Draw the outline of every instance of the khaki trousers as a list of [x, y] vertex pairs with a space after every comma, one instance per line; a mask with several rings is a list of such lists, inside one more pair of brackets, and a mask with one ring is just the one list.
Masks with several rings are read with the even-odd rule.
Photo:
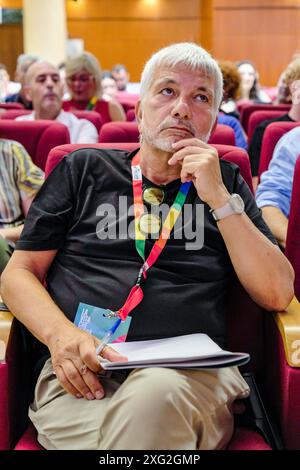
[[236, 367], [218, 369], [198, 370], [159, 368], [134, 369], [126, 379], [124, 371], [114, 372], [109, 376], [100, 378], [107, 395], [101, 400], [93, 400], [89, 401], [84, 398], [78, 399], [69, 394], [62, 388], [53, 372], [50, 358], [46, 363], [37, 382], [34, 401], [29, 410], [29, 415], [38, 432], [38, 441], [47, 449], [110, 450], [185, 450], [220, 449], [224, 448], [232, 436], [233, 426], [232, 403], [237, 398], [243, 398], [249, 395], [248, 386]]

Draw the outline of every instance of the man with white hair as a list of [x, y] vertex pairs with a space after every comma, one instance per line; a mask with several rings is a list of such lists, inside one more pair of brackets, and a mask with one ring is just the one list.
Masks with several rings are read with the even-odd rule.
[[41, 119], [55, 120], [63, 124], [68, 128], [70, 135], [70, 141], [72, 144], [85, 143], [98, 143], [98, 133], [96, 128], [92, 123], [85, 119], [78, 119], [73, 113], [62, 111], [62, 104], [63, 90], [64, 86], [60, 76], [59, 70], [50, 63], [42, 61], [38, 61], [31, 65], [28, 70], [25, 77], [25, 85], [24, 92], [27, 99], [32, 102], [34, 111], [30, 114], [20, 116], [15, 120], [24, 121], [29, 121]]
[[[31, 208], [21, 240], [2, 277], [2, 296], [15, 315], [46, 347], [46, 361], [37, 381], [34, 400], [28, 413], [37, 430], [39, 442], [48, 449], [222, 449], [231, 438], [233, 427], [232, 404], [237, 397], [246, 397], [250, 390], [236, 367], [195, 370], [156, 367], [113, 372], [110, 376], [101, 373], [96, 351], [103, 333], [97, 337], [93, 327], [89, 332], [82, 329], [90, 309], [99, 314], [93, 317], [105, 333], [105, 321], [122, 321], [116, 333], [117, 340], [143, 340], [205, 332], [223, 347], [225, 343], [225, 300], [227, 285], [235, 271], [240, 281], [253, 299], [268, 310], [285, 309], [293, 295], [293, 271], [264, 223], [248, 187], [233, 164], [219, 160], [216, 150], [206, 143], [215, 126], [222, 95], [222, 76], [217, 64], [205, 50], [195, 44], [183, 43], [169, 46], [157, 52], [146, 65], [142, 75], [141, 99], [137, 105], [136, 114], [142, 138], [140, 148], [133, 152], [82, 149], [63, 159], [50, 175]], [[190, 208], [193, 224], [204, 226], [204, 241], [188, 249], [185, 231], [180, 238], [175, 223], [181, 212], [183, 219]], [[124, 360], [111, 345], [102, 349], [101, 356], [112, 361]], [[163, 203], [168, 209], [164, 217], [157, 211]], [[196, 219], [199, 207], [202, 219]], [[48, 292], [42, 283], [45, 278]]]

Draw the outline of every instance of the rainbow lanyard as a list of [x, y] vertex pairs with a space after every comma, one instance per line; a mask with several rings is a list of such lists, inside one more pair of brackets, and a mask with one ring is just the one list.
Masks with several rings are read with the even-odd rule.
[[140, 229], [139, 221], [144, 212], [144, 206], [142, 196], [142, 174], [140, 166], [140, 151], [133, 157], [131, 165], [133, 186], [134, 206], [135, 228], [135, 242], [136, 250], [143, 260], [143, 264], [139, 272], [136, 284], [132, 288], [123, 306], [116, 312], [121, 320], [125, 320], [128, 315], [142, 300], [144, 295], [140, 285], [142, 278], [146, 279], [146, 273], [159, 257], [167, 242], [167, 241], [185, 202], [188, 192], [191, 186], [192, 182], [182, 183], [175, 199], [164, 222], [159, 239], [154, 244], [147, 259], [145, 261], [145, 242], [146, 238]]
[[93, 96], [88, 103], [86, 107], [86, 110], [93, 110], [95, 106], [98, 99], [97, 96]]

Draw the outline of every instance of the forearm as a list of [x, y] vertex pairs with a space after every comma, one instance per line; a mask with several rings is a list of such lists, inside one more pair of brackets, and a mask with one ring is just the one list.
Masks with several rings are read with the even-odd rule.
[[7, 240], [9, 240], [13, 242], [15, 242], [19, 239], [24, 226], [23, 224], [21, 225], [16, 227], [6, 228], [1, 228], [0, 231], [0, 235]]
[[265, 221], [274, 235], [280, 245], [285, 248], [286, 244], [287, 233], [288, 225], [288, 220], [282, 212], [276, 207], [266, 206], [262, 208], [263, 217]]
[[245, 213], [241, 215], [233, 215], [223, 219], [218, 222], [218, 227], [224, 240], [235, 271], [240, 281], [251, 297], [259, 304], [269, 310], [284, 310], [292, 299], [293, 293], [293, 285], [294, 275], [292, 267], [280, 250], [259, 231]]
[[9, 269], [4, 272], [1, 278], [1, 295], [4, 301], [13, 313], [32, 333], [36, 337], [43, 343], [49, 346], [52, 339], [56, 336], [58, 332], [62, 334], [66, 329], [70, 329], [73, 325], [65, 316], [62, 311], [58, 308], [49, 295], [46, 290], [34, 274], [27, 270], [22, 268]]

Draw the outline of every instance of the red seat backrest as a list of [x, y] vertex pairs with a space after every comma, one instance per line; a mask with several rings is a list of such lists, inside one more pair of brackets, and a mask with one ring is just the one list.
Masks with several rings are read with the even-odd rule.
[[259, 104], [245, 103], [239, 108], [240, 110], [240, 120], [243, 127], [246, 133], [248, 134], [248, 125], [250, 116], [254, 111], [265, 110], [283, 111], [283, 114], [288, 110], [290, 109], [291, 105], [287, 105], [283, 104], [279, 105], [267, 104]]
[[236, 142], [235, 141], [235, 134], [233, 128], [227, 125], [219, 124], [217, 124], [217, 125], [214, 132], [213, 133], [210, 137], [208, 143], [211, 144], [215, 144], [228, 145], [235, 146]]
[[289, 217], [287, 237], [285, 254], [288, 258], [293, 266], [295, 273], [295, 294], [300, 301], [300, 155], [296, 162], [294, 173], [293, 184]]
[[126, 117], [128, 122], [130, 122], [135, 121], [136, 117], [135, 113], [135, 109], [133, 108], [126, 110]]
[[78, 110], [76, 111], [69, 111], [73, 114], [79, 119], [85, 119], [89, 121], [95, 126], [98, 131], [99, 132], [103, 124], [101, 116], [98, 112], [86, 110]]
[[123, 105], [124, 103], [126, 104], [130, 104], [132, 108], [133, 107], [134, 107], [140, 97], [138, 94], [134, 94], [128, 93], [124, 91], [118, 91], [115, 97], [116, 100]]
[[279, 139], [287, 132], [296, 127], [300, 125], [300, 122], [273, 122], [267, 126], [263, 138], [260, 159], [258, 175], [260, 177], [262, 173], [268, 169], [271, 160], [273, 155], [274, 149]]
[[262, 122], [266, 120], [269, 120], [274, 119], [281, 116], [287, 112], [278, 110], [277, 111], [271, 110], [261, 110], [259, 111], [254, 111], [250, 116], [248, 126], [248, 142], [251, 142], [254, 132], [257, 126]]
[[102, 143], [132, 142], [139, 143], [139, 133], [138, 126], [136, 122], [125, 122], [121, 121], [119, 122], [115, 121], [113, 122], [105, 123], [102, 127], [99, 134], [99, 142]]
[[0, 103], [0, 108], [9, 110], [18, 109], [24, 109], [24, 107], [21, 103], [15, 102], [9, 102], [7, 103]]
[[[74, 111], [69, 111], [73, 114], [79, 119], [84, 119], [88, 120], [95, 126], [99, 133], [101, 126], [102, 128], [102, 121], [101, 117], [99, 113], [94, 111], [81, 110], [78, 110]], [[32, 113], [32, 110], [19, 109], [17, 110], [9, 110], [5, 112], [0, 115], [2, 119], [9, 119], [13, 120], [20, 116]]]
[[133, 151], [140, 146], [135, 142], [128, 143], [115, 143], [81, 144], [73, 144], [63, 145], [53, 148], [50, 152], [48, 156], [45, 171], [46, 178], [55, 167], [62, 159], [64, 157], [70, 153], [78, 149], [83, 148], [92, 148], [90, 149], [99, 148], [110, 148]]
[[24, 115], [33, 113], [32, 112], [32, 110], [28, 110], [24, 108], [22, 109], [9, 109], [0, 115], [1, 119], [7, 119], [14, 120], [18, 117]]
[[44, 171], [48, 154], [52, 148], [58, 145], [66, 144], [70, 142], [69, 132], [67, 127], [60, 123], [45, 120], [24, 122], [20, 121], [4, 120], [0, 120], [0, 137], [17, 141], [23, 145], [31, 157], [34, 163]]
[[[139, 146], [136, 142], [118, 143], [112, 142], [114, 143], [82, 144], [72, 144], [59, 146], [52, 149], [49, 154], [46, 165], [45, 173], [47, 177], [52, 170], [59, 162], [62, 158], [75, 150], [82, 148], [106, 148], [123, 149], [131, 151], [135, 150]], [[247, 152], [240, 148], [232, 146], [216, 144], [214, 146], [218, 152], [220, 158], [223, 158], [234, 163], [240, 167], [240, 172], [253, 193], [252, 179], [249, 158]]]

